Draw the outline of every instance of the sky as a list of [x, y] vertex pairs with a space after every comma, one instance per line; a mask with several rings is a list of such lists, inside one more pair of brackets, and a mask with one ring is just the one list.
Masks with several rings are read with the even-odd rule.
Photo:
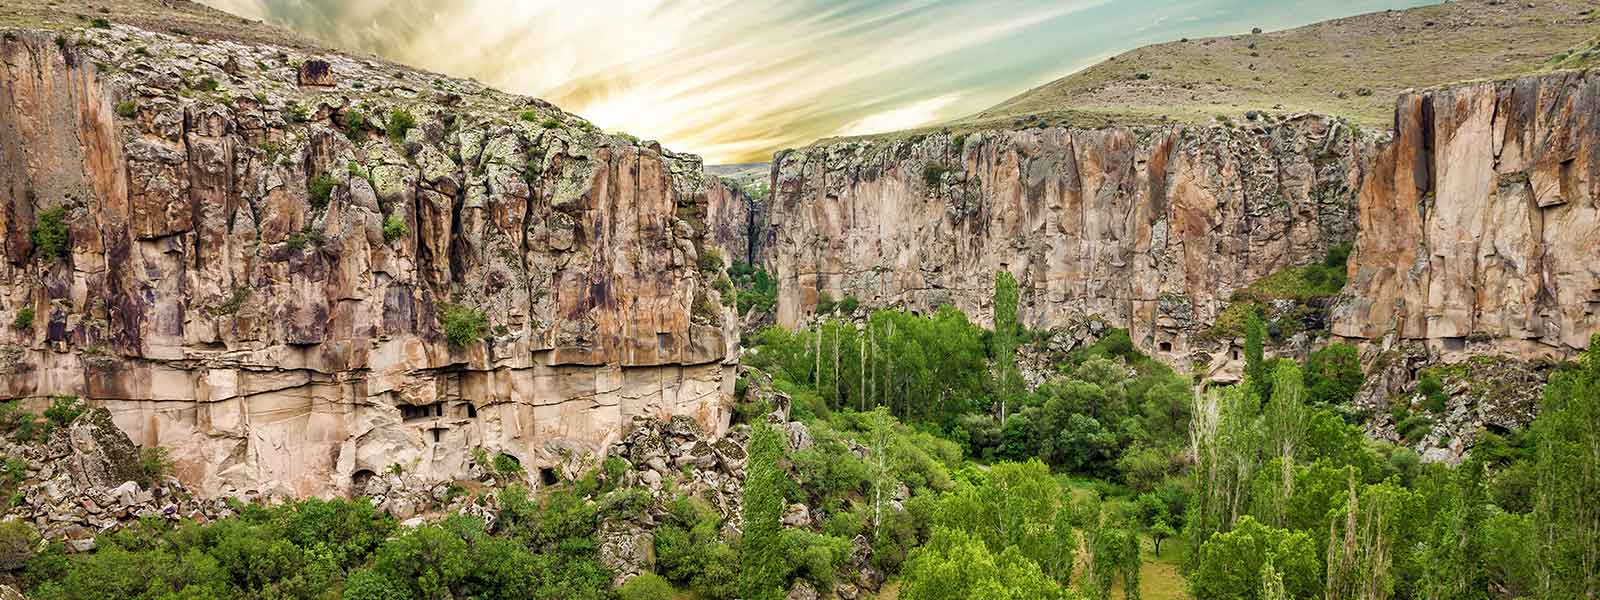
[[671, 149], [702, 154], [709, 164], [766, 161], [779, 149], [804, 146], [823, 137], [876, 133], [930, 125], [975, 113], [1006, 99], [1127, 50], [1156, 42], [1286, 28], [1359, 13], [1432, 4], [1438, 0], [401, 0], [201, 0], [214, 7], [288, 27], [336, 46], [455, 76], [473, 78], [503, 90], [544, 98], [605, 128], [663, 142]]

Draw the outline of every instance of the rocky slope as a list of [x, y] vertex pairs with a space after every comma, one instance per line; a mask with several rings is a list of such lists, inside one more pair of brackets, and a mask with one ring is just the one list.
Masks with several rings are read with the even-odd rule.
[[982, 321], [989, 321], [994, 272], [1007, 269], [1022, 285], [1022, 321], [1033, 329], [1050, 329], [1096, 317], [1128, 330], [1143, 349], [1171, 361], [1225, 367], [1232, 358], [1227, 342], [1199, 335], [1225, 309], [1232, 292], [1285, 267], [1321, 260], [1328, 250], [1355, 237], [1356, 193], [1367, 179], [1367, 156], [1379, 139], [1336, 119], [1309, 115], [1254, 115], [1238, 124], [1085, 130], [1059, 128], [985, 131], [968, 136], [934, 135], [890, 142], [846, 142], [782, 154], [775, 165], [771, 224], [777, 238], [767, 258], [780, 282], [779, 322], [794, 326], [813, 310], [820, 294], [926, 311], [948, 302]]
[[[698, 259], [714, 241], [705, 223], [725, 189], [703, 176], [698, 158], [596, 131], [586, 122], [539, 101], [382, 63], [296, 47], [158, 34], [125, 25], [99, 23], [60, 34], [22, 27], [0, 36], [0, 311], [0, 396], [38, 404], [54, 393], [79, 395], [107, 408], [137, 444], [168, 446], [181, 478], [206, 494], [254, 491], [295, 495], [333, 495], [390, 468], [427, 480], [465, 476], [473, 447], [509, 454], [534, 473], [594, 455], [619, 439], [633, 416], [688, 416], [714, 435], [726, 430], [738, 341], [734, 320], [714, 285], [723, 268]], [[442, 322], [447, 311], [461, 343], [450, 342]]]

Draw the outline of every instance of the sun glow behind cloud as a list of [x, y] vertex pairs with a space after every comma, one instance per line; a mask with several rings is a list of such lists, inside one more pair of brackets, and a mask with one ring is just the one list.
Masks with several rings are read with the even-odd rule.
[[1254, 25], [1281, 26], [1392, 5], [1417, 5], [1427, 0], [1352, 0], [1331, 12], [1322, 0], [1069, 0], [1065, 1], [1007, 0], [976, 2], [949, 0], [608, 0], [202, 0], [224, 10], [285, 25], [343, 48], [369, 51], [395, 61], [484, 82], [510, 91], [543, 97], [606, 128], [660, 140], [675, 149], [701, 153], [712, 163], [766, 160], [775, 149], [805, 145], [818, 138], [910, 128], [970, 114], [1081, 65], [1090, 57], [1182, 35], [1234, 32]]

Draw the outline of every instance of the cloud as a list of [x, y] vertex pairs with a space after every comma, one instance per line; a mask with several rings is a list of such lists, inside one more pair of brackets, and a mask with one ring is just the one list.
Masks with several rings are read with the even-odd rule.
[[[945, 0], [597, 0], [201, 0], [217, 8], [283, 25], [343, 48], [370, 52], [420, 68], [476, 79], [509, 91], [543, 97], [604, 127], [662, 141], [674, 149], [701, 153], [711, 162], [765, 161], [776, 149], [801, 146], [838, 132], [863, 132], [921, 125], [935, 119], [973, 113], [1080, 63], [1083, 58], [1130, 46], [1134, 40], [1107, 32], [1131, 31], [1156, 19], [1154, 5], [1180, 17], [1186, 13], [1158, 0], [991, 0], [984, 2]], [[1214, 0], [1226, 3], [1315, 2], [1319, 0]], [[1162, 35], [1161, 25], [1147, 35]]]

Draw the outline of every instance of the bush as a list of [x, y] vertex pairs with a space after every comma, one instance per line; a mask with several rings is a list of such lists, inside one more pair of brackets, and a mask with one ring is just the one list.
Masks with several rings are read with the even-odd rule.
[[647, 572], [634, 577], [627, 582], [618, 590], [618, 594], [622, 600], [670, 600], [675, 593], [671, 585], [664, 579], [656, 574]]
[[111, 24], [108, 19], [101, 17], [96, 17], [91, 22], [92, 27], [101, 29], [110, 28]]
[[838, 312], [845, 315], [853, 315], [859, 307], [860, 301], [852, 295], [847, 295], [842, 300], [837, 303], [835, 307]]
[[702, 272], [713, 273], [720, 271], [724, 265], [724, 260], [722, 252], [717, 247], [708, 245], [701, 250], [698, 259], [698, 267]]
[[12, 324], [15, 329], [25, 331], [31, 331], [33, 324], [35, 315], [34, 310], [30, 307], [25, 307], [18, 310]]
[[56, 426], [65, 427], [85, 412], [86, 408], [77, 396], [60, 395], [52, 397], [52, 403], [43, 413], [45, 418]]
[[520, 477], [524, 471], [523, 467], [518, 459], [505, 453], [498, 453], [493, 460], [493, 467], [495, 472], [503, 477]]
[[452, 303], [446, 303], [441, 308], [439, 319], [443, 326], [447, 338], [453, 346], [465, 346], [485, 338], [488, 332], [488, 319], [483, 313], [471, 307]]
[[561, 128], [562, 122], [554, 118], [546, 118], [541, 125], [544, 129], [554, 129]]
[[168, 450], [162, 446], [140, 448], [138, 467], [140, 478], [139, 483], [149, 488], [161, 482], [172, 469], [173, 464], [168, 455]]
[[383, 236], [386, 241], [390, 242], [408, 235], [409, 231], [408, 227], [403, 219], [397, 214], [391, 214], [385, 218], [383, 226]]
[[216, 79], [208, 76], [200, 80], [199, 84], [196, 84], [195, 89], [204, 92], [214, 92], [219, 88], [220, 84]]
[[394, 109], [390, 115], [387, 128], [387, 134], [390, 139], [396, 143], [403, 143], [408, 132], [416, 126], [417, 122], [415, 116], [407, 110], [401, 109]]
[[1418, 392], [1423, 396], [1425, 408], [1433, 414], [1440, 414], [1445, 411], [1449, 398], [1443, 387], [1442, 383], [1435, 373], [1424, 373], [1419, 381]]
[[344, 112], [342, 116], [341, 122], [346, 134], [352, 138], [365, 131], [367, 127], [367, 118], [360, 110], [351, 109]]
[[331, 177], [324, 174], [313, 177], [308, 183], [308, 197], [311, 205], [318, 209], [326, 208], [330, 202], [332, 190], [338, 182]]
[[35, 556], [34, 548], [39, 541], [39, 537], [32, 527], [25, 522], [20, 520], [0, 522], [0, 571], [16, 571], [26, 566]]
[[925, 183], [931, 187], [941, 183], [945, 174], [949, 173], [952, 170], [947, 166], [941, 163], [930, 163], [925, 166], [923, 175]]
[[69, 230], [65, 221], [66, 213], [65, 208], [57, 207], [43, 211], [38, 214], [35, 227], [30, 236], [34, 246], [35, 254], [51, 258], [66, 256], [69, 250]]
[[137, 113], [138, 106], [137, 103], [131, 100], [126, 100], [119, 102], [116, 106], [116, 113], [123, 118], [133, 118]]

